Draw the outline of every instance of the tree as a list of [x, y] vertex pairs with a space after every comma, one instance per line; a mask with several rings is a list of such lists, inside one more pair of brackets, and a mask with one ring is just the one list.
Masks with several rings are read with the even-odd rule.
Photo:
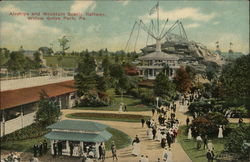
[[79, 96], [81, 96], [89, 94], [89, 91], [95, 88], [97, 84], [97, 75], [95, 71], [96, 66], [94, 58], [87, 53], [88, 54], [85, 54], [78, 64], [77, 73], [77, 74], [75, 77], [76, 86], [78, 91], [77, 91]]
[[109, 69], [111, 64], [108, 56], [104, 56], [106, 57], [102, 60], [102, 66], [104, 74], [104, 75], [108, 75], [109, 73]]
[[0, 48], [0, 65], [1, 67], [8, 61], [10, 53], [8, 49], [6, 48]]
[[35, 121], [42, 126], [45, 127], [54, 123], [59, 119], [60, 115], [60, 110], [58, 104], [59, 103], [53, 102], [48, 96], [47, 94], [43, 89], [40, 94], [40, 100], [38, 105], [38, 109], [36, 113], [36, 116]]
[[96, 75], [97, 86], [96, 84], [97, 91], [98, 90], [104, 92], [108, 89], [108, 81], [107, 77], [103, 76], [102, 77], [98, 75]]
[[60, 39], [58, 39], [59, 45], [60, 45], [62, 49], [62, 53], [65, 54], [65, 51], [69, 49], [70, 47], [69, 48], [68, 43], [71, 41], [65, 37], [67, 36], [64, 36]]
[[166, 75], [163, 71], [159, 73], [156, 77], [154, 85], [154, 91], [155, 95], [163, 98], [171, 98], [175, 96], [175, 87], [173, 83], [169, 80], [168, 75]]
[[35, 68], [40, 68], [41, 66], [42, 61], [40, 57], [41, 56], [41, 52], [40, 54], [37, 50], [33, 55], [34, 59], [34, 62]]
[[13, 51], [12, 53], [11, 51], [10, 58], [7, 63], [7, 67], [9, 71], [16, 72], [25, 72], [25, 62], [26, 64], [25, 58], [23, 52], [15, 51]]
[[186, 67], [186, 71], [189, 75], [191, 80], [194, 81], [195, 79], [195, 77], [197, 73], [196, 69], [192, 66], [187, 65]]
[[225, 147], [227, 151], [231, 152], [236, 153], [241, 156], [241, 157], [243, 161], [248, 159], [248, 161], [250, 156], [249, 153], [250, 149], [249, 147], [247, 148], [242, 147], [245, 139], [246, 142], [249, 142], [250, 140], [250, 126], [248, 125], [243, 124], [243, 125], [239, 127], [234, 129], [229, 135], [226, 141]]
[[94, 72], [95, 72], [96, 66], [97, 66], [95, 61], [94, 57], [90, 56], [89, 52], [88, 54], [87, 52], [81, 59], [78, 65], [77, 71], [80, 73], [83, 73], [85, 75], [89, 75]]
[[95, 89], [97, 84], [96, 78], [96, 74], [94, 73], [88, 75], [84, 75], [84, 73], [80, 73], [82, 72], [76, 74], [78, 75], [75, 76], [75, 80], [78, 96], [88, 95], [92, 89], [93, 91], [94, 87]]
[[177, 87], [177, 90], [182, 93], [184, 93], [188, 91], [188, 89], [189, 91], [192, 85], [191, 79], [189, 75], [185, 69], [184, 67], [180, 67], [177, 71], [176, 73], [176, 77], [175, 75], [174, 81]]
[[[223, 125], [225, 126], [229, 123], [226, 117], [222, 114], [218, 112], [211, 112], [204, 115], [205, 116], [200, 116], [196, 118], [192, 121], [192, 127], [196, 127], [199, 133], [203, 135], [207, 134], [208, 136], [213, 137], [214, 137], [218, 135], [218, 127], [219, 125]], [[225, 132], [227, 132], [226, 130]]]
[[58, 56], [57, 58], [58, 66], [61, 66], [62, 64], [63, 57], [62, 56]]
[[214, 62], [206, 62], [206, 66], [205, 73], [208, 80], [211, 81], [216, 78], [219, 71], [219, 67], [220, 68], [218, 64]]
[[110, 71], [110, 76], [115, 79], [118, 80], [123, 77], [123, 76], [125, 73], [123, 68], [122, 65], [118, 64], [112, 64], [109, 69]]
[[226, 65], [222, 70], [222, 74], [220, 78], [225, 95], [226, 98], [234, 99], [249, 98], [250, 94], [250, 56], [249, 54], [241, 57], [231, 64]]

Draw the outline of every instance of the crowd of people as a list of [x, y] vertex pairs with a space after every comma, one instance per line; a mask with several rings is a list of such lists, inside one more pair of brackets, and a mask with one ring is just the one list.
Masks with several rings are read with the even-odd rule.
[[[146, 121], [142, 117], [141, 121], [141, 125], [143, 129], [144, 128], [146, 123], [146, 133], [148, 140], [152, 140], [159, 143], [159, 145], [163, 148], [163, 152], [162, 157], [158, 157], [156, 160], [157, 162], [164, 161], [170, 162], [172, 161], [172, 157], [171, 146], [176, 140], [176, 138], [178, 133], [179, 125], [179, 121], [176, 117], [176, 103], [172, 102], [170, 105], [152, 109], [152, 117], [151, 119]], [[142, 162], [148, 162], [149, 160], [149, 156], [140, 154], [140, 140], [138, 136], [138, 134], [133, 141], [132, 143], [133, 147], [132, 152], [133, 155], [140, 156], [139, 161]], [[158, 122], [153, 119], [158, 119]]]
[[[176, 102], [172, 101], [169, 105], [164, 105], [152, 109], [152, 118], [148, 120], [141, 118], [141, 127], [146, 129], [144, 130], [148, 140], [151, 140], [159, 144], [162, 149], [162, 157], [160, 154], [155, 161], [160, 162], [164, 161], [171, 162], [173, 161], [172, 152], [172, 144], [176, 142], [177, 137], [180, 123], [176, 116], [176, 111], [177, 107]], [[85, 149], [83, 151], [80, 146], [75, 146], [77, 145], [71, 142], [70, 141], [69, 146], [70, 156], [80, 156], [82, 162], [90, 162], [98, 160], [99, 161], [105, 161], [106, 156], [106, 152], [104, 144], [102, 142], [98, 147], [98, 154], [95, 146], [90, 146]], [[208, 140], [207, 135], [201, 135], [196, 127], [191, 127], [191, 120], [188, 116], [186, 120], [186, 125], [189, 127], [188, 132], [188, 139], [193, 139], [197, 141], [197, 149], [202, 149], [202, 141], [203, 143], [203, 149], [207, 149], [207, 153], [206, 156], [209, 162], [213, 161], [214, 157], [214, 149], [211, 140]], [[132, 155], [137, 156], [140, 162], [149, 162], [149, 155], [145, 155], [141, 154], [141, 141], [137, 134], [132, 142]], [[195, 100], [200, 98], [200, 94], [194, 94], [190, 95], [184, 95], [179, 101], [179, 111], [188, 105]], [[34, 157], [41, 156], [47, 152], [47, 142], [45, 141], [38, 145], [34, 145], [33, 149]], [[57, 141], [53, 143], [53, 152], [54, 156], [62, 155], [62, 141]], [[113, 161], [118, 159], [115, 142], [113, 141], [110, 147]], [[126, 105], [120, 105], [119, 111], [127, 111]], [[222, 132], [220, 130], [218, 137], [223, 138]], [[38, 162], [35, 157], [32, 162]], [[192, 117], [196, 119], [197, 114]]]
[[40, 144], [35, 144], [33, 147], [33, 156], [35, 157], [42, 156], [47, 153], [48, 147], [47, 141], [45, 139], [42, 143], [41, 141]]
[[16, 152], [12, 152], [5, 157], [7, 158], [4, 158], [0, 161], [3, 162], [20, 162], [21, 161], [20, 154], [19, 154]]

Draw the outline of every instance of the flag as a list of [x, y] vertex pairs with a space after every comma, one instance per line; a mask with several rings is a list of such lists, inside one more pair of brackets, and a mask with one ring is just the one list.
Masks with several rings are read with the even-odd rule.
[[157, 2], [157, 3], [150, 11], [149, 15], [151, 15], [155, 13], [159, 6], [159, 2]]

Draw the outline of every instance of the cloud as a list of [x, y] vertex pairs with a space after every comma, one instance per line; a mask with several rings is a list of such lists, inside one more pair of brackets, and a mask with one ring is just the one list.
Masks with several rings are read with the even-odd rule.
[[[199, 21], [206, 22], [212, 19], [216, 16], [216, 13], [212, 13], [206, 14], [202, 13], [199, 8], [182, 8], [169, 11], [165, 11], [161, 8], [159, 8], [160, 19], [163, 20], [169, 18], [169, 20], [172, 20], [189, 19], [196, 21]], [[157, 14], [156, 13], [151, 15], [149, 15], [149, 12], [143, 16], [138, 17], [141, 18], [143, 20], [148, 19], [148, 20], [157, 18]]]
[[193, 24], [189, 24], [184, 27], [188, 28], [196, 28], [201, 26], [201, 24], [197, 23], [191, 23]]
[[214, 23], [213, 21], [213, 25], [217, 25], [221, 23], [219, 21], [215, 21]]
[[90, 32], [99, 32], [101, 28], [101, 24], [96, 25], [92, 24], [87, 28], [87, 30], [85, 31]]
[[20, 9], [15, 6], [11, 4], [8, 4], [8, 5], [0, 7], [0, 12], [5, 13], [9, 13], [13, 11], [18, 12], [22, 12]]
[[130, 2], [127, 0], [118, 0], [116, 1], [120, 3], [124, 6], [125, 6]]
[[74, 1], [74, 2], [71, 7], [70, 12], [84, 12], [88, 9], [92, 9], [91, 10], [95, 9], [96, 5], [96, 2], [94, 1]]
[[234, 52], [235, 51], [240, 51], [245, 53], [249, 53], [249, 40], [245, 40], [239, 35], [231, 33], [218, 33], [214, 35], [213, 36], [213, 40], [208, 43], [207, 44], [209, 48], [214, 49], [215, 49], [215, 42], [218, 41], [219, 41], [220, 49], [223, 51], [228, 51], [230, 46], [229, 43], [232, 42], [233, 44], [232, 48]]
[[[32, 49], [37, 48], [42, 46], [47, 45], [51, 42], [54, 40], [52, 39], [58, 38], [61, 34], [62, 36], [62, 31], [59, 29], [55, 27], [46, 26], [41, 20], [28, 20], [27, 17], [23, 16], [12, 16], [14, 17], [10, 17], [9, 21], [2, 21], [1, 24], [1, 28], [0, 32], [2, 41], [1, 40], [1, 45], [4, 46], [13, 46], [17, 44], [22, 45], [26, 48]], [[11, 12], [22, 12], [24, 13], [26, 11], [22, 11], [20, 8], [13, 6], [15, 5], [9, 5], [1, 7], [1, 12], [9, 15], [8, 13]], [[46, 41], [48, 44], [43, 43]]]

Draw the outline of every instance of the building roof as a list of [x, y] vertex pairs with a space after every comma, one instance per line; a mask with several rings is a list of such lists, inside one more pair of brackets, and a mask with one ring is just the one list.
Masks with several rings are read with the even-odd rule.
[[85, 133], [67, 132], [52, 131], [45, 135], [46, 138], [52, 140], [61, 140], [76, 141], [93, 142], [103, 142], [108, 140], [113, 136], [107, 131], [105, 130], [97, 134]]
[[0, 109], [6, 109], [30, 103], [39, 101], [40, 99], [40, 92], [43, 90], [47, 93], [49, 97], [54, 97], [69, 93], [74, 92], [76, 91], [73, 80], [69, 81], [67, 81], [56, 83], [39, 86], [24, 88], [13, 90], [1, 91], [0, 94]]
[[138, 59], [141, 60], [178, 60], [178, 57], [173, 54], [169, 54], [162, 52], [153, 52], [144, 56], [139, 57]]
[[69, 130], [84, 131], [99, 132], [105, 130], [108, 126], [94, 122], [88, 121], [69, 120], [64, 120], [59, 122], [58, 122], [47, 127], [47, 128], [54, 129]]

